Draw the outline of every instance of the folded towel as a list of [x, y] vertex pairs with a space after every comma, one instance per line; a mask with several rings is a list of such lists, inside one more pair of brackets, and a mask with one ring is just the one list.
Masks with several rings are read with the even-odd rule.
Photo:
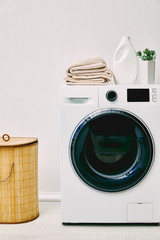
[[94, 71], [92, 72], [102, 71], [106, 69], [106, 64], [104, 60], [102, 58], [98, 57], [97, 58], [93, 58], [87, 59], [83, 61], [79, 62], [76, 64], [70, 66], [67, 70], [67, 75], [71, 76], [72, 74], [87, 73], [89, 70], [89, 72]]
[[113, 75], [112, 71], [108, 68], [107, 69], [106, 62], [101, 58], [100, 57], [96, 58], [88, 59], [82, 62], [80, 62], [71, 66], [67, 69], [67, 76], [65, 79], [67, 84], [92, 84], [107, 83], [111, 80]]
[[107, 83], [107, 85], [109, 81], [108, 80], [106, 81], [105, 82], [104, 78], [98, 78], [86, 80], [81, 80], [83, 79], [79, 80], [78, 80], [68, 77], [66, 78], [65, 79], [67, 84], [79, 84], [77, 85], [81, 84], [79, 85], [83, 84], [81, 85], [88, 84], [86, 85], [91, 84]]

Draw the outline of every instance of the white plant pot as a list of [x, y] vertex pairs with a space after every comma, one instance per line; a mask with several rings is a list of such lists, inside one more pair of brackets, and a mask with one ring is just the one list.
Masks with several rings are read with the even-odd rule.
[[155, 62], [154, 60], [148, 61], [146, 61], [140, 60], [140, 84], [146, 85], [149, 84], [155, 84]]

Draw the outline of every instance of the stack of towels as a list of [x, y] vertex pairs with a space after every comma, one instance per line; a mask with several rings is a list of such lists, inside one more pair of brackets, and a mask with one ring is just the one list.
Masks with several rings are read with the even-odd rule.
[[82, 62], [80, 62], [71, 66], [67, 69], [67, 76], [65, 79], [67, 84], [107, 84], [112, 80], [113, 74], [111, 70], [107, 67], [106, 63], [103, 58], [99, 57], [96, 58], [88, 59]]

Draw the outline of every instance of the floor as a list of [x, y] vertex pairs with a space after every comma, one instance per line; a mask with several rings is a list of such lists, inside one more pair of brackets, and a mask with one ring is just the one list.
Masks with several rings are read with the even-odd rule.
[[27, 240], [31, 239], [42, 240], [82, 240], [80, 239], [88, 240], [92, 239], [93, 240], [154, 240], [160, 240], [160, 226], [144, 225], [128, 225], [130, 226], [122, 225], [79, 225], [65, 226], [61, 224], [61, 216], [60, 218], [61, 213], [60, 202], [40, 202], [40, 217], [33, 221], [28, 223], [18, 224], [0, 224], [0, 240]]

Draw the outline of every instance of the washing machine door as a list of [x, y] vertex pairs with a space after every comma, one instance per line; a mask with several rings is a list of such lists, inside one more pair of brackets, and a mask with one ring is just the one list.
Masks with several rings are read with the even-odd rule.
[[71, 138], [70, 145], [70, 152], [71, 162], [77, 174], [83, 182], [94, 189], [106, 192], [117, 192], [129, 189], [137, 184], [142, 180], [149, 170], [153, 161], [153, 142], [151, 134], [145, 124], [137, 117], [135, 115], [123, 110], [110, 109], [112, 110], [104, 110], [95, 112], [89, 115], [78, 124]]

